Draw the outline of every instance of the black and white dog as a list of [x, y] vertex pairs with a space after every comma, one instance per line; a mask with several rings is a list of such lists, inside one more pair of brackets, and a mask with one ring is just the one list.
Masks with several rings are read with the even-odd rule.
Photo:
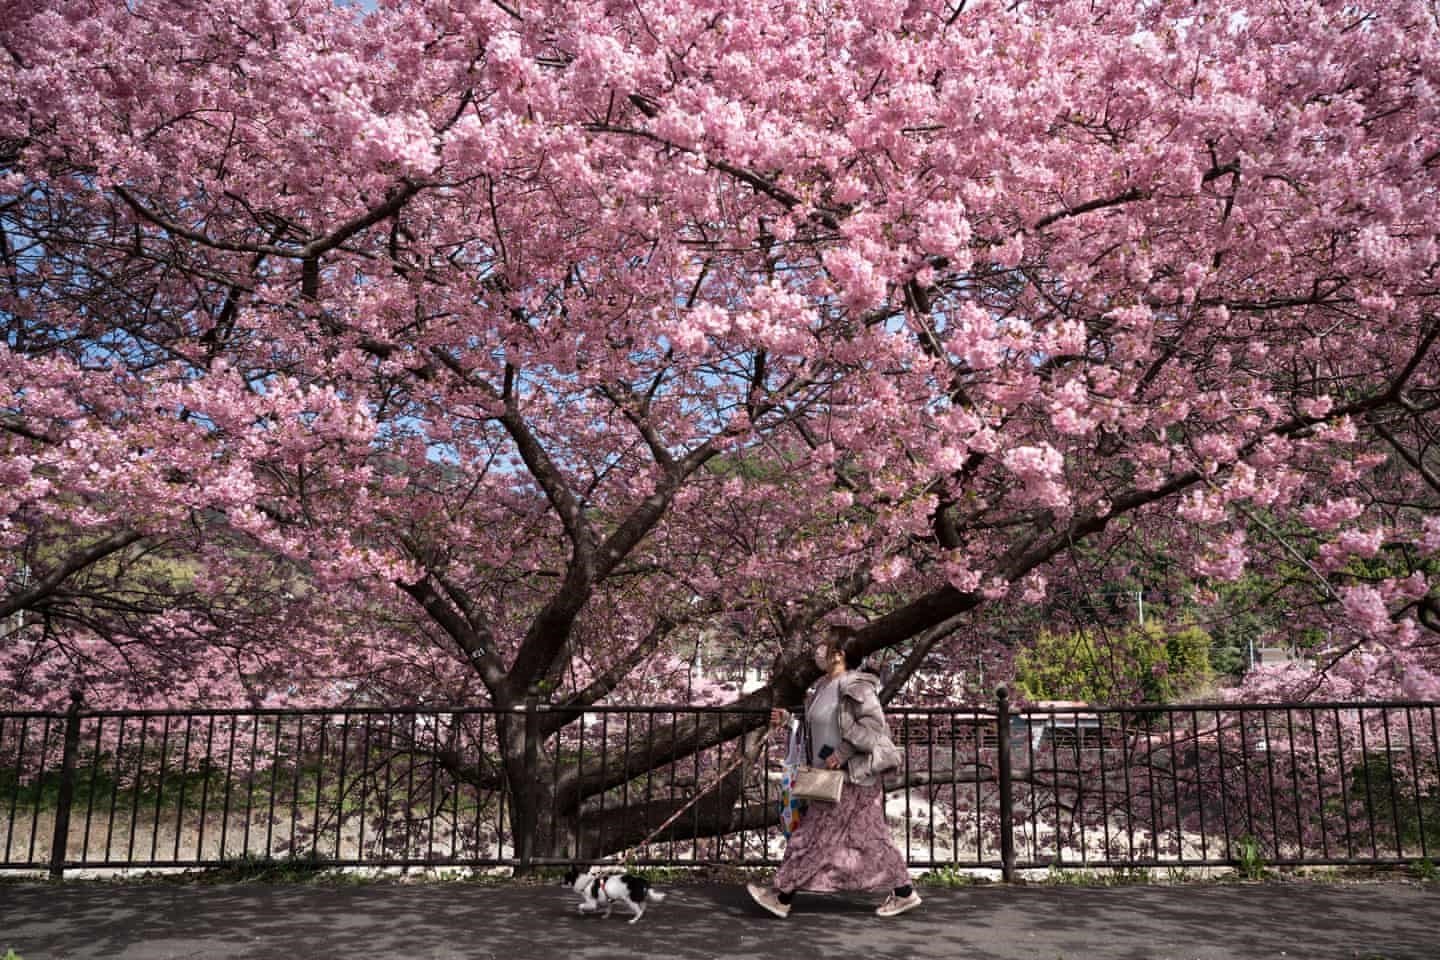
[[589, 914], [603, 911], [603, 917], [609, 917], [614, 903], [621, 903], [635, 915], [628, 923], [636, 923], [643, 915], [647, 902], [662, 902], [667, 895], [651, 888], [649, 880], [632, 874], [617, 874], [603, 875], [590, 870], [582, 871], [573, 865], [565, 876], [565, 883], [582, 898], [578, 908], [579, 912]]

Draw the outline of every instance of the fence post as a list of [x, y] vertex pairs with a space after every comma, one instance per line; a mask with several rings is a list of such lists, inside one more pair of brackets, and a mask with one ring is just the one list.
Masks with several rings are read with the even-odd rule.
[[82, 693], [78, 688], [71, 691], [71, 703], [67, 712], [56, 814], [50, 862], [50, 878], [56, 880], [62, 879], [67, 852], [70, 817], [74, 794], [75, 769], [80, 737], [80, 716]]
[[997, 754], [999, 786], [1001, 862], [1003, 882], [1013, 882], [1015, 871], [1015, 855], [1013, 831], [1013, 807], [1010, 732], [1010, 714], [1007, 688], [1002, 685], [996, 689], [997, 711]]
[[524, 700], [524, 779], [519, 791], [523, 797], [521, 808], [523, 814], [517, 839], [519, 857], [518, 872], [528, 875], [532, 864], [538, 819], [538, 807], [539, 699], [537, 691], [532, 688]]

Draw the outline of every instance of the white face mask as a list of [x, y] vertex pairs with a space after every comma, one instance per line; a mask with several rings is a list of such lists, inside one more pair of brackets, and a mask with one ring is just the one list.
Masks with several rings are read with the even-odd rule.
[[829, 667], [830, 652], [827, 646], [822, 645], [817, 647], [814, 652], [814, 661], [817, 667], [823, 671], [828, 671]]

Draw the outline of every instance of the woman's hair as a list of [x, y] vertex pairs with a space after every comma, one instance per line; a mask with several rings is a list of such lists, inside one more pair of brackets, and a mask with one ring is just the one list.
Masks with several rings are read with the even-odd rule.
[[855, 629], [846, 625], [832, 625], [830, 629], [830, 649], [836, 651], [843, 652], [847, 670], [857, 670], [863, 668], [865, 664], [865, 655]]

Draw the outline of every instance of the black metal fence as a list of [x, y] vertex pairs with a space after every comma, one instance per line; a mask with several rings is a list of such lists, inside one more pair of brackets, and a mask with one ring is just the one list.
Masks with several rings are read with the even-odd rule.
[[[569, 713], [533, 700], [515, 711], [441, 708], [309, 710], [93, 711], [0, 713], [0, 869], [66, 871], [222, 865], [242, 860], [296, 860], [333, 866], [516, 867], [615, 860], [638, 864], [774, 865], [784, 852], [776, 811], [784, 745], [763, 731], [763, 713], [686, 706], [600, 707]], [[1099, 709], [1080, 706], [1012, 711], [1002, 694], [992, 710], [899, 706], [888, 713], [906, 764], [887, 779], [886, 811], [896, 839], [912, 867], [1047, 868], [1410, 863], [1433, 858], [1440, 839], [1440, 726], [1435, 703], [1216, 705]]]

